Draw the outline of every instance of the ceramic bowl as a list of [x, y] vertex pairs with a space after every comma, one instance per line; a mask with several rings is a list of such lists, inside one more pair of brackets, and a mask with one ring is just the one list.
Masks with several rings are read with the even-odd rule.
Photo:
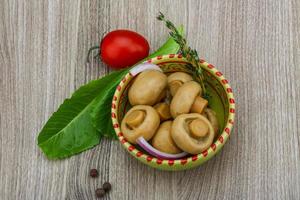
[[[228, 139], [233, 127], [235, 111], [235, 102], [232, 90], [227, 80], [220, 71], [219, 71], [212, 65], [200, 59], [200, 64], [205, 74], [206, 80], [205, 84], [209, 95], [209, 106], [217, 113], [217, 117], [220, 125], [220, 129], [219, 134], [212, 145], [206, 150], [199, 154], [186, 157], [181, 159], [173, 160], [159, 159], [152, 156], [141, 149], [138, 145], [134, 145], [128, 142], [124, 137], [121, 131], [120, 126], [122, 120], [125, 114], [131, 107], [128, 100], [128, 89], [135, 77], [130, 73], [126, 74], [117, 87], [112, 102], [112, 120], [114, 129], [121, 144], [132, 156], [148, 166], [163, 170], [171, 170], [169, 171], [183, 170], [193, 168], [202, 164], [206, 161], [210, 159], [219, 152]], [[190, 65], [188, 61], [180, 55], [174, 54], [159, 56], [144, 62], [147, 63], [152, 63], [157, 65], [166, 73], [181, 71], [189, 73], [191, 72], [187, 69]]]

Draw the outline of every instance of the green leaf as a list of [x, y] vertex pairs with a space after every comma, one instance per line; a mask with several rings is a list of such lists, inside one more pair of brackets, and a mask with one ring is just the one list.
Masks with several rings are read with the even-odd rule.
[[[116, 87], [125, 75], [130, 69], [128, 68], [114, 72], [100, 79], [91, 81], [74, 92], [70, 99], [66, 99], [56, 112], [54, 112], [41, 131], [38, 136], [38, 145], [44, 153], [49, 159], [55, 159], [68, 157], [93, 147], [99, 143], [102, 136], [106, 136], [111, 138], [115, 137], [114, 131], [112, 127], [111, 116], [111, 102]], [[163, 46], [144, 60], [160, 55], [173, 53], [177, 53], [179, 49], [178, 45], [173, 39], [169, 38]]]
[[62, 158], [81, 152], [98, 144], [101, 136], [93, 124], [91, 113], [95, 107], [102, 103], [98, 100], [103, 96], [107, 93], [105, 92], [116, 86], [112, 80], [119, 80], [126, 74], [128, 69], [120, 71], [114, 72], [98, 80], [92, 81], [81, 87], [74, 93], [70, 99], [66, 99], [56, 112], [52, 115], [41, 131], [38, 137], [38, 144], [48, 158]]

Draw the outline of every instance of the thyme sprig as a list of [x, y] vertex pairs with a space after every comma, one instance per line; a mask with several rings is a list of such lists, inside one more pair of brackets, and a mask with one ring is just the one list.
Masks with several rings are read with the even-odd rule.
[[193, 49], [189, 46], [188, 45], [186, 40], [179, 32], [175, 26], [172, 22], [166, 19], [163, 13], [159, 12], [159, 14], [157, 17], [158, 20], [163, 21], [168, 29], [170, 30], [169, 35], [173, 38], [175, 42], [179, 44], [180, 48], [180, 52], [184, 58], [185, 57], [191, 64], [192, 65], [187, 67], [191, 70], [195, 76], [197, 81], [199, 82], [203, 91], [204, 96], [208, 96], [207, 95], [204, 83], [204, 76], [203, 71], [199, 63], [200, 59], [199, 60], [198, 52], [194, 49]]

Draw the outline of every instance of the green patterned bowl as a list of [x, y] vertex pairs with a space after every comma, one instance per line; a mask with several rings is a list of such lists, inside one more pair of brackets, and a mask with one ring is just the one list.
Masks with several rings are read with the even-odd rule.
[[[217, 117], [221, 127], [218, 137], [208, 149], [197, 155], [193, 155], [185, 158], [174, 160], [166, 160], [153, 157], [136, 145], [131, 144], [124, 138], [120, 128], [120, 123], [128, 109], [131, 107], [129, 103], [127, 95], [129, 86], [130, 86], [134, 77], [131, 73], [128, 73], [118, 85], [113, 98], [112, 105], [112, 116], [113, 126], [119, 140], [124, 148], [134, 157], [143, 163], [152, 167], [163, 170], [168, 170], [173, 171], [189, 169], [200, 165], [214, 156], [221, 149], [228, 139], [233, 127], [235, 111], [235, 103], [231, 87], [230, 87], [226, 78], [212, 65], [200, 59], [201, 66], [204, 70], [206, 81], [206, 86], [209, 97], [209, 106], [217, 113]], [[157, 65], [166, 73], [182, 71], [190, 73], [187, 66], [189, 63], [180, 55], [171, 54], [169, 55], [159, 56], [144, 62], [147, 63], [152, 63]]]

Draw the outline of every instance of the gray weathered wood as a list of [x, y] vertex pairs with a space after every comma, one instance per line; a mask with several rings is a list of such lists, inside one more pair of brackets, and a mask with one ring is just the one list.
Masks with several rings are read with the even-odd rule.
[[[158, 1], [135, 0], [127, 1], [67, 0], [32, 1], [1, 0], [0, 9], [0, 199], [95, 199], [94, 189], [108, 179], [114, 187], [105, 199], [294, 199], [300, 199], [300, 66], [300, 2], [296, 0], [244, 0], [224, 1], [220, 0]], [[56, 110], [62, 101], [81, 85], [108, 72], [104, 65], [95, 62], [90, 66], [85, 66], [85, 58], [88, 48], [96, 44], [105, 32], [118, 28], [127, 28], [138, 31], [147, 37], [153, 49], [157, 48], [167, 36], [167, 29], [154, 18], [159, 10], [163, 11], [168, 17], [178, 24], [184, 24], [190, 44], [198, 50], [201, 56], [221, 70], [230, 81], [235, 93], [237, 104], [237, 118], [234, 132], [221, 153], [199, 168], [182, 172], [162, 172], [147, 167], [129, 156], [116, 141], [103, 140], [100, 145], [79, 155], [60, 161], [48, 161], [37, 147], [37, 134], [52, 112]], [[100, 172], [99, 179], [90, 179], [87, 174], [91, 168], [98, 168]]]

